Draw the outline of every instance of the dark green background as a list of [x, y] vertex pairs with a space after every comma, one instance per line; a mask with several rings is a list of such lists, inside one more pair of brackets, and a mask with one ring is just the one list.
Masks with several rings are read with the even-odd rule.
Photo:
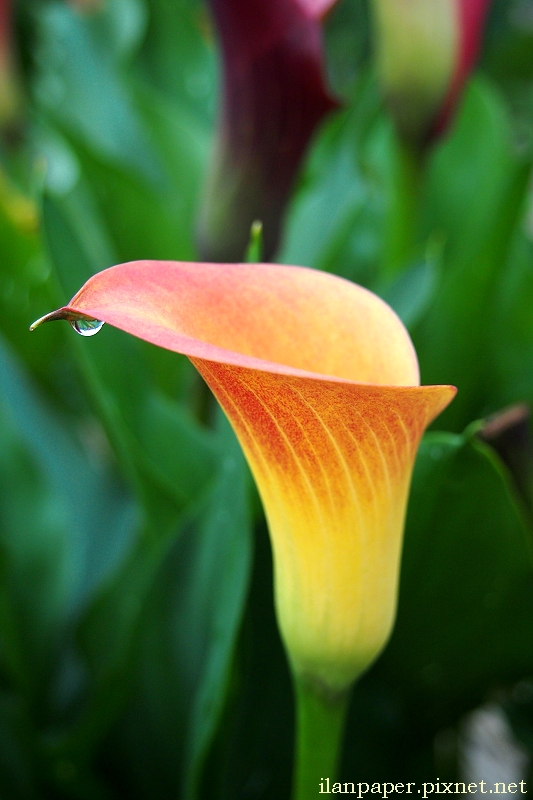
[[[82, 12], [56, 0], [21, 0], [16, 9], [16, 44], [24, 101], [21, 136], [0, 145], [0, 795], [4, 800], [288, 799], [292, 757], [293, 703], [289, 673], [273, 617], [270, 548], [260, 505], [235, 438], [187, 360], [106, 328], [94, 339], [79, 338], [65, 323], [28, 333], [31, 321], [67, 301], [89, 275], [114, 263], [140, 258], [195, 259], [194, 228], [212, 144], [218, 102], [219, 60], [207, 9], [199, 0], [107, 0], [100, 10]], [[414, 257], [391, 274], [390, 261], [403, 204], [398, 145], [391, 121], [383, 109], [373, 67], [369, 9], [363, 0], [342, 0], [329, 18], [325, 33], [330, 81], [344, 105], [319, 130], [303, 167], [290, 205], [279, 260], [328, 270], [366, 285], [386, 298], [406, 322], [418, 352], [423, 383], [455, 383], [459, 395], [423, 441], [416, 467], [408, 516], [397, 624], [388, 647], [353, 692], [342, 764], [343, 780], [410, 781], [456, 778], [465, 715], [489, 700], [504, 708], [517, 736], [533, 754], [533, 451], [526, 437], [518, 446], [521, 472], [513, 474], [471, 424], [517, 401], [533, 402], [533, 210], [530, 179], [533, 148], [533, 24], [530, 2], [496, 0], [491, 10], [478, 70], [468, 83], [451, 131], [428, 151], [422, 164]], [[32, 213], [20, 215], [20, 197]]]

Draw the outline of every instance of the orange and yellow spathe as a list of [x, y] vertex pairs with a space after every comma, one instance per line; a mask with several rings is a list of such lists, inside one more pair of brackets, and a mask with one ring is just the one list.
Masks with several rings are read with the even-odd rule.
[[231, 421], [251, 467], [265, 507], [274, 551], [276, 606], [281, 632], [294, 671], [330, 692], [342, 692], [377, 656], [391, 631], [395, 613], [402, 535], [410, 480], [417, 447], [425, 428], [455, 396], [453, 386], [420, 387], [416, 356], [405, 328], [390, 308], [375, 295], [341, 278], [305, 268], [262, 264], [198, 264], [150, 261], [125, 264], [108, 269], [89, 280], [67, 307], [47, 318], [80, 314], [99, 319], [153, 343], [187, 355], [210, 386]]

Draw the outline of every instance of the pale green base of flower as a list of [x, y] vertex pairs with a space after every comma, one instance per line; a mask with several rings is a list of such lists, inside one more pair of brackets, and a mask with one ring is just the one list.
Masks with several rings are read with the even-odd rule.
[[296, 699], [296, 741], [292, 800], [314, 800], [318, 795], [321, 780], [328, 778], [333, 781], [336, 777], [342, 746], [344, 726], [350, 691], [332, 695], [296, 676], [294, 680]]

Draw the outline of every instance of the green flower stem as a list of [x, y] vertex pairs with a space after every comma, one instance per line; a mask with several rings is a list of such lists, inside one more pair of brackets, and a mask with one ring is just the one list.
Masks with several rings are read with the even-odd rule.
[[395, 135], [392, 145], [389, 195], [390, 199], [386, 225], [383, 270], [383, 277], [387, 280], [393, 279], [406, 265], [414, 262], [421, 255], [418, 251], [422, 181], [424, 164], [424, 152], [402, 141]]
[[296, 750], [293, 786], [293, 800], [315, 800], [319, 795], [320, 781], [329, 778], [331, 783], [335, 779], [340, 756], [345, 719], [349, 696], [349, 691], [331, 698], [308, 683], [296, 677], [295, 682], [296, 704]]

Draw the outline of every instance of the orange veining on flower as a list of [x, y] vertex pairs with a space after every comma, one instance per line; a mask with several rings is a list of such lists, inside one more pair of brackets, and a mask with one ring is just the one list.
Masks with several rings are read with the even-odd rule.
[[94, 275], [60, 314], [80, 313], [114, 325], [151, 342], [189, 356], [222, 405], [240, 441], [260, 491], [268, 521], [274, 552], [276, 608], [287, 653], [296, 672], [332, 691], [343, 691], [369, 664], [387, 641], [395, 615], [402, 536], [410, 480], [418, 444], [425, 428], [452, 399], [456, 390], [448, 386], [419, 386], [417, 358], [407, 332], [392, 310], [375, 295], [343, 279], [306, 268], [255, 264], [185, 264], [177, 262], [131, 262]]

